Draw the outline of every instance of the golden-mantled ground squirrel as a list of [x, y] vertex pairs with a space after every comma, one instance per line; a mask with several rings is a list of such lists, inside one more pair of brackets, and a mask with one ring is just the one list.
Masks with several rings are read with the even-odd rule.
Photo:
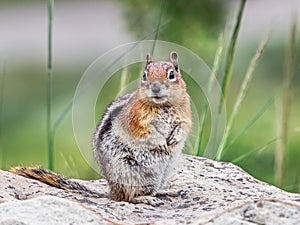
[[[134, 92], [123, 96], [112, 102], [106, 111], [96, 130], [93, 141], [94, 155], [101, 169], [103, 176], [107, 179], [110, 189], [110, 195], [113, 200], [118, 201], [126, 201], [136, 203], [144, 203], [156, 206], [164, 203], [155, 196], [163, 192], [163, 188], [176, 164], [179, 154], [180, 154], [192, 125], [192, 119], [190, 105], [190, 98], [186, 91], [186, 85], [180, 73], [178, 65], [178, 56], [176, 52], [171, 52], [168, 61], [153, 61], [150, 54], [147, 55], [147, 60], [145, 70], [137, 90]], [[43, 175], [44, 179], [39, 178], [39, 174], [40, 168], [15, 168], [11, 171], [15, 173], [37, 179], [63, 189], [67, 189], [72, 181], [48, 171], [52, 178], [52, 182], [47, 181], [47, 171], [43, 170]], [[75, 184], [75, 188], [68, 188], [73, 190], [82, 186]], [[56, 182], [63, 178], [64, 182]], [[168, 189], [164, 192], [168, 194]]]

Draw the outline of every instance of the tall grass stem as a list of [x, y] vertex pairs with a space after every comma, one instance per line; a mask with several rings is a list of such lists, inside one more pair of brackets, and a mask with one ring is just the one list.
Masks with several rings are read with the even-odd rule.
[[3, 170], [6, 166], [6, 155], [3, 144], [3, 118], [4, 94], [5, 83], [6, 71], [6, 65], [4, 61], [3, 66], [2, 76], [0, 78], [0, 151], [1, 161], [0, 168], [3, 168]]
[[247, 0], [240, 0], [240, 3], [237, 16], [236, 22], [229, 44], [227, 55], [225, 61], [225, 72], [222, 83], [223, 98], [220, 98], [219, 108], [219, 112], [221, 112], [223, 106], [226, 99], [228, 89], [231, 79], [233, 65], [235, 53], [236, 45], [240, 28], [243, 13], [246, 1]]
[[297, 18], [295, 10], [292, 16], [292, 20], [290, 30], [289, 45], [287, 50], [286, 61], [286, 65], [283, 80], [283, 92], [281, 106], [281, 111], [280, 122], [278, 128], [279, 140], [277, 144], [277, 148], [275, 162], [275, 175], [276, 183], [279, 187], [283, 187], [284, 179], [284, 173], [286, 165], [286, 157], [288, 153], [289, 142], [288, 138], [289, 134], [290, 114], [291, 109], [292, 93], [292, 85], [293, 79], [295, 72], [295, 64], [296, 46], [297, 24]]
[[[211, 75], [208, 86], [208, 95], [210, 95], [214, 78], [215, 78], [218, 71], [220, 67], [222, 57], [225, 44], [224, 39], [224, 33], [222, 32], [219, 37], [219, 44], [215, 55], [213, 67]], [[199, 131], [197, 137], [195, 149], [196, 149], [196, 155], [200, 157], [202, 142], [203, 144], [203, 138], [205, 123], [207, 116], [209, 106], [208, 102], [206, 102], [203, 108], [202, 113], [200, 119], [199, 127]]]
[[48, 161], [48, 168], [51, 170], [55, 169], [54, 168], [54, 136], [52, 133], [51, 123], [52, 121], [51, 115], [52, 95], [52, 82], [53, 78], [52, 55], [52, 36], [53, 18], [53, 14], [54, 0], [48, 0], [48, 48], [47, 69], [47, 101], [47, 119], [46, 117], [47, 123], [47, 129]]
[[120, 92], [125, 88], [127, 80], [128, 74], [128, 68], [126, 67], [124, 68], [123, 69], [121, 75], [120, 85], [120, 89], [119, 92]]
[[251, 61], [243, 81], [233, 108], [233, 111], [230, 116], [226, 127], [224, 135], [218, 150], [216, 159], [219, 160], [221, 159], [223, 151], [232, 128], [233, 122], [236, 116], [237, 115], [242, 102], [243, 101], [247, 91], [248, 87], [253, 76], [253, 73], [262, 54], [264, 50], [269, 39], [269, 35], [266, 35], [262, 40], [254, 56]]

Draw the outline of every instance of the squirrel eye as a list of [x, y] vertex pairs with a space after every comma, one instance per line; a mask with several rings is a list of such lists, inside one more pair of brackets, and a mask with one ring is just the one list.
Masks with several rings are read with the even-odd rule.
[[173, 70], [171, 69], [169, 70], [168, 71], [168, 79], [171, 81], [176, 81], [176, 77]]
[[142, 77], [143, 81], [145, 81], [147, 80], [147, 71], [144, 71], [143, 78]]

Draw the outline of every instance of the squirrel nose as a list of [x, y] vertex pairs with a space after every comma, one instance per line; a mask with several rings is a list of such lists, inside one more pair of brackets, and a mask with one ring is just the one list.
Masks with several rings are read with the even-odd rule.
[[161, 88], [159, 87], [161, 86], [159, 82], [154, 82], [151, 87], [152, 92], [156, 94], [159, 93]]

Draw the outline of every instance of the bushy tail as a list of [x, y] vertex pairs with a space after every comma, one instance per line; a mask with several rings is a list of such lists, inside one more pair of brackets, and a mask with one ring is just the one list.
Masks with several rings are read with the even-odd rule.
[[76, 181], [66, 178], [60, 175], [42, 168], [40, 167], [14, 167], [10, 169], [10, 172], [28, 178], [37, 180], [44, 183], [61, 189], [68, 190], [85, 196], [86, 197], [96, 197], [101, 198], [106, 197], [102, 194], [92, 190]]

